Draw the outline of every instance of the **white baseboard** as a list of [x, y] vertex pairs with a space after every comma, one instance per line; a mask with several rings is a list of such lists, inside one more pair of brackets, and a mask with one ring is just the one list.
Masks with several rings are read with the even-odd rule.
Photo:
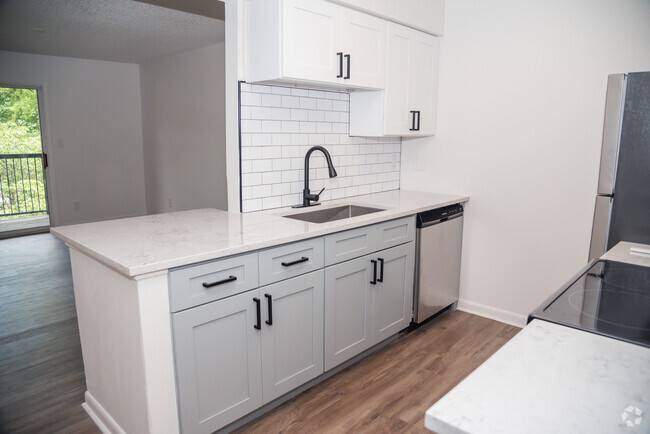
[[474, 302], [466, 300], [459, 299], [457, 309], [466, 312], [491, 319], [522, 328], [526, 325], [527, 320], [527, 316]]
[[85, 393], [85, 401], [82, 405], [82, 407], [101, 431], [105, 434], [125, 434], [125, 432], [95, 398], [87, 391]]

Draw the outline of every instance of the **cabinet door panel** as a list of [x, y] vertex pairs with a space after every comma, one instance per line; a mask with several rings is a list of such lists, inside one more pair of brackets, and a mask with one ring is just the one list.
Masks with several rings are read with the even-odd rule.
[[383, 277], [382, 281], [376, 285], [374, 299], [373, 336], [373, 344], [378, 343], [407, 327], [411, 321], [413, 294], [414, 264], [414, 242], [406, 244], [376, 253], [377, 257], [383, 259]]
[[387, 63], [385, 101], [385, 111], [386, 115], [385, 130], [385, 135], [408, 135], [412, 124], [410, 110], [416, 110], [410, 107], [411, 102], [409, 89], [411, 77], [410, 68], [413, 51], [412, 31], [406, 27], [392, 23], [388, 23]]
[[325, 370], [328, 370], [369, 348], [372, 344], [372, 296], [370, 288], [373, 270], [371, 266], [370, 255], [326, 268], [325, 273]]
[[339, 64], [337, 53], [341, 51], [340, 42], [340, 6], [321, 0], [284, 0], [283, 15], [283, 69], [282, 73], [285, 77], [333, 83], [338, 82]]
[[212, 432], [261, 406], [262, 400], [260, 351], [260, 333], [252, 327], [256, 322], [256, 306], [252, 298], [260, 296], [257, 289], [222, 300], [173, 314], [176, 367], [182, 432]]
[[345, 54], [350, 55], [350, 69], [349, 74], [345, 64], [345, 74], [351, 78], [343, 80], [347, 84], [372, 88], [383, 89], [385, 85], [386, 71], [386, 45], [387, 21], [347, 8], [341, 8], [341, 43]]
[[[324, 292], [324, 271], [320, 270], [305, 275], [261, 288], [262, 295], [265, 300], [263, 312], [262, 350], [263, 390], [264, 402], [267, 403], [323, 373], [323, 314]], [[272, 306], [272, 325], [267, 324], [270, 302]], [[266, 294], [271, 296], [271, 302]]]
[[415, 110], [420, 111], [420, 120], [419, 131], [414, 132], [414, 134], [421, 135], [434, 135], [436, 128], [436, 114], [437, 82], [438, 60], [438, 38], [417, 31], [413, 41], [413, 53], [410, 71], [410, 86], [409, 94], [413, 96], [410, 110]]

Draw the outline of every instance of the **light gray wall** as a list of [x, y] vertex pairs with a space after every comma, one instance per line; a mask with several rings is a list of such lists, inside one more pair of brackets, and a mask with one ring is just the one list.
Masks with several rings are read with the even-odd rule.
[[147, 208], [148, 214], [209, 207], [227, 210], [225, 123], [225, 111], [224, 43], [151, 60], [140, 65], [140, 74], [142, 97], [143, 142]]
[[586, 263], [590, 237], [598, 174], [607, 74], [650, 69], [650, 3], [646, 0], [581, 0], [569, 1], [495, 0], [488, 2], [453, 0], [446, 3], [446, 31], [441, 43], [438, 113], [438, 134], [431, 138], [403, 141], [401, 187], [407, 189], [469, 194], [471, 198], [466, 212], [461, 284], [461, 307], [515, 322], [523, 321], [526, 315]]
[[139, 66], [132, 64], [78, 59], [0, 51], [0, 84], [42, 87], [44, 93], [42, 113], [44, 122], [44, 146], [49, 156], [48, 184], [53, 225], [65, 225], [146, 214], [143, 169]]

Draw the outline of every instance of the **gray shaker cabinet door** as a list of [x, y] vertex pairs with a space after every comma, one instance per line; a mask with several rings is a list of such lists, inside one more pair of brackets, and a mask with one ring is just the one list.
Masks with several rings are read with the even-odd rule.
[[371, 261], [372, 257], [368, 255], [363, 257], [338, 264], [325, 269], [325, 371], [330, 369], [371, 347], [372, 343], [372, 291], [373, 267]]
[[269, 402], [301, 385], [323, 373], [323, 314], [324, 292], [324, 270], [319, 270], [308, 274], [283, 281], [260, 289], [263, 301], [262, 320], [262, 370], [264, 403]]
[[259, 290], [253, 290], [178, 313], [173, 314], [174, 341], [181, 427], [182, 433], [210, 433], [256, 409], [262, 405], [260, 331], [254, 329], [257, 317], [257, 309], [253, 297], [259, 298]]
[[379, 281], [374, 289], [373, 341], [376, 344], [394, 335], [408, 326], [411, 322], [413, 297], [414, 261], [415, 252], [414, 247], [415, 243], [411, 242], [403, 245], [375, 253], [379, 264]]

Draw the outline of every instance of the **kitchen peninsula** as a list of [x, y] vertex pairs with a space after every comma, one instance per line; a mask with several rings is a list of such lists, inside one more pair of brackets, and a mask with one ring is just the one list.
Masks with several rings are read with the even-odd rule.
[[[83, 406], [100, 428], [115, 432], [211, 432], [273, 401], [297, 386], [293, 383], [269, 385], [265, 362], [259, 362], [259, 336], [261, 325], [259, 299], [268, 300], [268, 316], [264, 307], [265, 327], [282, 325], [283, 304], [276, 304], [281, 297], [272, 292], [274, 282], [303, 284], [315, 306], [320, 296], [320, 314], [314, 306], [312, 317], [301, 311], [299, 318], [313, 322], [314, 331], [309, 353], [310, 381], [393, 335], [411, 321], [414, 214], [420, 212], [470, 200], [465, 196], [414, 192], [401, 190], [375, 194], [324, 204], [322, 208], [351, 204], [382, 209], [375, 213], [324, 223], [309, 223], [282, 216], [306, 211], [281, 209], [245, 214], [205, 209], [54, 228], [51, 232], [70, 247], [75, 295], [87, 384], [86, 401]], [[178, 349], [193, 339], [180, 338], [181, 328], [192, 312], [203, 314], [207, 306], [216, 306], [225, 299], [234, 302], [251, 291], [260, 296], [246, 298], [245, 307], [228, 318], [250, 320], [242, 332], [225, 337], [230, 354], [258, 354], [257, 362], [230, 360], [234, 366], [244, 365], [246, 396], [241, 397], [238, 380], [228, 381], [223, 393], [207, 396], [187, 372], [178, 372], [189, 351]], [[350, 267], [368, 256], [374, 263], [381, 250], [381, 273], [378, 279], [392, 282], [385, 287], [400, 287], [402, 292], [390, 295], [391, 302], [398, 301], [397, 310], [379, 299], [374, 313], [366, 311], [360, 330], [377, 329], [353, 352], [347, 351], [347, 337], [333, 326], [328, 335], [328, 318], [347, 317], [341, 312], [327, 313], [336, 306], [325, 296], [325, 339], [323, 343], [323, 279], [332, 276], [337, 267]], [[358, 274], [366, 286], [372, 272], [365, 262]], [[227, 390], [240, 397], [234, 404], [224, 401]], [[213, 417], [205, 414], [206, 408], [228, 408]], [[195, 398], [208, 400], [194, 405], [186, 402]], [[219, 347], [209, 357], [222, 357]], [[216, 381], [213, 372], [204, 382]], [[246, 346], [256, 339], [257, 349]], [[253, 299], [257, 304], [257, 322], [255, 318]], [[183, 290], [172, 289], [176, 281]], [[185, 401], [183, 389], [191, 391]], [[263, 379], [265, 398], [260, 395]], [[320, 340], [315, 324], [320, 323]], [[271, 385], [274, 393], [266, 396]], [[208, 350], [194, 348], [195, 353]]]

